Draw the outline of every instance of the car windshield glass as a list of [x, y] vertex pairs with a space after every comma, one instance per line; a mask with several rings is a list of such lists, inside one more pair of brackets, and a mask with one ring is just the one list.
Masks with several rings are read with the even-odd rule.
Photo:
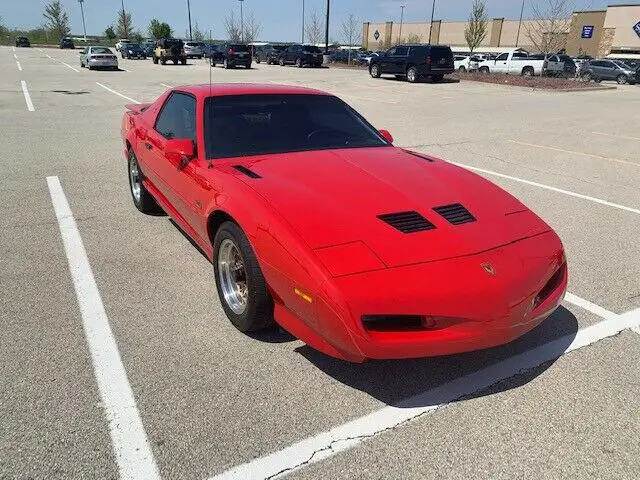
[[341, 100], [333, 96], [300, 94], [254, 94], [248, 95], [213, 97], [207, 99], [205, 106], [205, 143], [207, 158], [220, 158], [329, 149], [384, 146], [388, 144], [369, 123]]
[[133, 50], [141, 49], [141, 46], [138, 44], [129, 44], [128, 43], [127, 48]]
[[622, 61], [616, 60], [612, 61], [619, 67], [626, 70], [633, 70], [633, 68], [624, 62]]
[[112, 53], [108, 48], [104, 47], [95, 47], [91, 49], [91, 53], [96, 54], [112, 54]]

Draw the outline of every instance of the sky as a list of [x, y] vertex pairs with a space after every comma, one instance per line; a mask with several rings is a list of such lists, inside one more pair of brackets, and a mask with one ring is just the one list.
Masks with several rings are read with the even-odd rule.
[[[342, 41], [340, 25], [349, 14], [353, 13], [359, 21], [381, 22], [388, 21], [400, 22], [400, 6], [405, 5], [403, 22], [424, 22], [431, 16], [432, 0], [331, 0], [330, 33], [331, 40]], [[301, 37], [303, 0], [244, 0], [243, 7], [245, 18], [251, 11], [263, 26], [260, 40], [273, 41], [299, 41]], [[155, 17], [170, 24], [174, 30], [174, 36], [184, 36], [188, 27], [187, 0], [124, 0], [126, 10], [132, 14], [133, 24], [145, 34], [150, 20]], [[190, 0], [192, 24], [198, 23], [200, 29], [218, 39], [226, 38], [223, 18], [233, 9], [238, 17], [240, 13], [240, 2], [236, 0]], [[20, 1], [2, 0], [0, 8], [0, 16], [7, 27], [31, 28], [43, 24], [42, 10], [47, 2], [41, 0], [24, 0]], [[87, 35], [103, 34], [105, 28], [116, 21], [117, 12], [121, 7], [121, 0], [84, 0], [84, 7]], [[465, 20], [468, 16], [472, 0], [436, 0], [435, 19], [448, 20]], [[521, 0], [486, 0], [489, 18], [500, 17], [516, 19], [520, 16]], [[72, 34], [82, 34], [82, 27], [80, 6], [77, 0], [62, 0], [62, 4], [69, 16]], [[610, 1], [594, 0], [573, 0], [574, 10], [604, 9]], [[324, 16], [326, 11], [326, 0], [304, 0], [306, 16], [315, 11]], [[525, 19], [530, 13], [530, 5], [545, 0], [525, 0]]]

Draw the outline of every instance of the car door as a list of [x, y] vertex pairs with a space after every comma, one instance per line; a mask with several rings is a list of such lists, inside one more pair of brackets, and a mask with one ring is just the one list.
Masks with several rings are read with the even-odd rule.
[[389, 49], [386, 53], [379, 58], [380, 69], [381, 73], [391, 73], [392, 69], [392, 60], [394, 56], [396, 51], [396, 47], [392, 47], [394, 48]]
[[87, 58], [89, 50], [90, 47], [85, 47], [85, 49], [80, 53], [80, 57], [81, 65], [85, 65], [87, 61]]
[[494, 64], [492, 71], [496, 73], [507, 73], [509, 53], [504, 53], [502, 54], [501, 54], [495, 59]]
[[600, 78], [604, 80], [615, 80], [618, 74], [617, 67], [613, 62], [609, 61], [602, 61], [602, 73]]
[[406, 74], [406, 65], [409, 53], [409, 47], [398, 46], [392, 59], [391, 63], [392, 67], [392, 71], [389, 73], [398, 74]]
[[193, 217], [186, 199], [187, 179], [188, 173], [191, 169], [189, 164], [184, 168], [179, 168], [179, 163], [169, 160], [165, 154], [165, 148], [169, 140], [176, 139], [188, 139], [196, 142], [196, 100], [194, 96], [186, 93], [174, 91], [168, 96], [157, 117], [153, 129], [148, 132], [145, 142], [145, 163], [155, 172], [157, 187], [173, 207], [189, 223]]

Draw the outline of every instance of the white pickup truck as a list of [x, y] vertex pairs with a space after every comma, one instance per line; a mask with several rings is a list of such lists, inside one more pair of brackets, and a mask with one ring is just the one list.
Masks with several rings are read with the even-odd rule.
[[544, 56], [540, 55], [536, 55], [532, 56], [524, 50], [518, 49], [500, 54], [493, 60], [487, 60], [478, 64], [478, 69], [480, 73], [498, 73], [520, 75], [526, 76], [541, 75], [546, 67]]

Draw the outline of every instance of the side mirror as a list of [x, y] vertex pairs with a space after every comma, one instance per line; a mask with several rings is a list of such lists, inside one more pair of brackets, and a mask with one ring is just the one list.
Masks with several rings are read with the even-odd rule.
[[380, 135], [386, 140], [390, 143], [393, 143], [394, 140], [393, 137], [389, 131], [385, 130], [379, 130]]
[[195, 153], [194, 142], [189, 139], [172, 139], [167, 141], [165, 148], [165, 157], [180, 170], [184, 168], [189, 162], [189, 161], [195, 157]]

